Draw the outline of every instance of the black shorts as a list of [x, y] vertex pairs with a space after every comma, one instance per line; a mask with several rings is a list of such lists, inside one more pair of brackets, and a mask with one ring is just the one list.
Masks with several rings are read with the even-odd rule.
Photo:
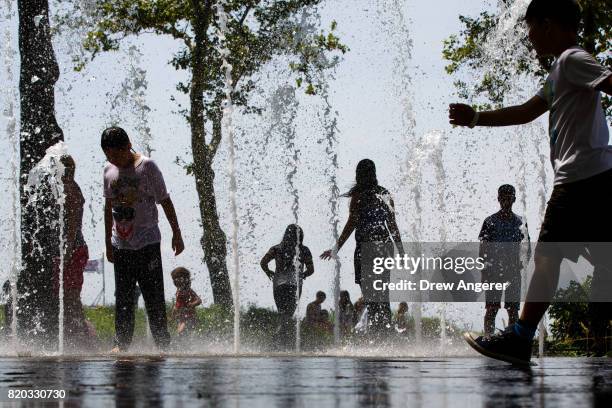
[[373, 303], [377, 302], [384, 303], [389, 303], [389, 292], [388, 287], [384, 290], [375, 290], [373, 286], [374, 280], [379, 280], [385, 283], [390, 282], [391, 272], [389, 269], [385, 269], [382, 273], [378, 274], [374, 273], [373, 266], [373, 260], [379, 257], [384, 258], [393, 257], [394, 253], [394, 244], [391, 242], [384, 242], [379, 241], [375, 242], [357, 242], [354, 255], [355, 283], [361, 286], [362, 291], [362, 295], [366, 303]]
[[495, 306], [499, 308], [501, 305], [502, 293], [504, 296], [504, 306], [506, 309], [513, 308], [518, 308], [520, 303], [521, 285], [521, 271], [520, 267], [516, 266], [505, 270], [500, 267], [493, 267], [483, 270], [481, 282], [486, 283], [510, 283], [506, 290], [487, 290], [485, 293], [485, 301], [487, 306]]
[[555, 186], [548, 202], [544, 219], [541, 227], [536, 254], [549, 257], [566, 258], [574, 262], [584, 253], [590, 242], [612, 242], [612, 169], [586, 179]]

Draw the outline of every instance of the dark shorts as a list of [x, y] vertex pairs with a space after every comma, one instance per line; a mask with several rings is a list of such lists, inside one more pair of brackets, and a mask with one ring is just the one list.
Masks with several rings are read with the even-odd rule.
[[585, 252], [591, 242], [612, 242], [612, 169], [586, 179], [555, 186], [548, 202], [544, 219], [541, 227], [536, 254], [543, 256], [570, 260], [574, 262]]
[[[393, 257], [394, 253], [393, 254], [392, 242], [383, 241], [365, 242], [356, 241], [356, 247], [355, 245], [354, 258], [355, 284], [361, 285], [362, 279], [372, 275], [372, 271], [363, 270], [363, 252], [368, 250], [367, 259], [371, 260], [372, 258], [377, 256], [382, 257]], [[386, 280], [388, 283], [389, 279], [387, 276]]]
[[510, 283], [506, 290], [487, 290], [485, 293], [485, 299], [487, 307], [495, 307], [500, 308], [501, 306], [502, 295], [504, 295], [504, 308], [509, 309], [514, 308], [518, 309], [520, 303], [521, 285], [521, 269], [516, 267], [505, 270], [500, 267], [496, 268], [490, 268], [483, 270], [482, 277], [482, 283]]
[[[277, 309], [280, 314], [284, 316], [292, 317], [297, 307], [298, 296], [297, 290], [297, 286], [292, 285], [283, 284], [273, 288], [273, 295]], [[301, 286], [300, 288], [300, 296], [301, 294]]]

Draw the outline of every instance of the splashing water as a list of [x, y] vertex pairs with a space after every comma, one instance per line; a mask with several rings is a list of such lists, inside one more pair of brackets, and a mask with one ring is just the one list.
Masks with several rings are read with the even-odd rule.
[[[446, 173], [444, 168], [443, 151], [444, 153], [445, 144], [444, 133], [441, 131], [433, 131], [425, 135], [425, 144], [424, 146], [429, 153], [429, 161], [433, 164], [434, 176], [436, 184], [437, 200], [438, 207], [437, 212], [443, 216], [446, 214], [446, 198], [445, 194], [446, 184]], [[442, 220], [438, 225], [439, 241], [443, 243], [447, 241], [446, 221]]]
[[[521, 43], [526, 37], [526, 29], [522, 19], [530, 2], [529, 0], [517, 0], [501, 11], [496, 29], [489, 37], [483, 48], [484, 54], [489, 62], [484, 65], [490, 67], [486, 73], [493, 72], [499, 65], [510, 58], [515, 61], [528, 61], [530, 71], [535, 72], [538, 67], [534, 52], [529, 53], [528, 49]], [[547, 159], [538, 140], [544, 132], [536, 123], [527, 126], [528, 131], [523, 134], [519, 135], [519, 151], [521, 155], [521, 178], [518, 188], [521, 195], [522, 206], [526, 217], [528, 212], [526, 183], [526, 151], [527, 139], [531, 139], [534, 145], [536, 155], [533, 161], [542, 186], [537, 192], [539, 204], [538, 219], [543, 219], [546, 203], [547, 177], [546, 173]], [[508, 86], [512, 91], [506, 99], [510, 102], [519, 102], [532, 95], [534, 90], [524, 86], [524, 78], [520, 75], [513, 75]], [[543, 338], [545, 315], [539, 324], [538, 349], [541, 357], [543, 353], [544, 337]]]
[[[501, 11], [498, 17], [498, 22], [493, 32], [489, 34], [486, 43], [481, 47], [485, 63], [481, 64], [487, 69], [481, 74], [485, 76], [492, 74], [501, 66], [507, 66], [516, 67], [517, 61], [528, 64], [528, 71], [534, 72], [538, 70], [538, 62], [534, 51], [529, 51], [524, 42], [526, 35], [526, 27], [522, 20], [531, 0], [517, 0], [506, 6], [500, 2]], [[521, 203], [526, 216], [528, 211], [527, 198], [528, 192], [526, 174], [528, 170], [528, 166], [531, 162], [542, 186], [537, 193], [539, 204], [538, 217], [543, 218], [546, 202], [546, 193], [548, 189], [546, 169], [548, 160], [547, 155], [543, 153], [543, 144], [538, 142], [545, 131], [535, 122], [522, 127], [521, 132], [517, 135], [518, 141], [518, 149], [521, 160], [518, 171], [520, 179], [518, 186], [518, 190], [521, 195]], [[506, 93], [506, 103], [519, 103], [532, 96], [535, 92], [534, 86], [524, 85], [534, 83], [532, 78], [526, 79], [524, 75], [514, 72], [509, 77], [504, 79], [505, 87], [510, 91]], [[527, 145], [529, 141], [533, 142], [535, 155], [530, 158]]]
[[[434, 175], [436, 180], [438, 196], [438, 209], [440, 215], [444, 215], [445, 207], [445, 199], [444, 195], [445, 175], [442, 156], [443, 150], [443, 133], [439, 131], [431, 131], [418, 140], [407, 163], [404, 175], [404, 184], [411, 185], [411, 193], [413, 197], [415, 211], [409, 235], [415, 246], [414, 250], [418, 253], [422, 252], [420, 243], [425, 240], [425, 233], [422, 221], [425, 213], [422, 204], [423, 200], [423, 192], [429, 189], [424, 180], [425, 172], [429, 164], [433, 164]], [[415, 322], [415, 333], [417, 344], [421, 343], [422, 337], [421, 319], [422, 315], [422, 306], [420, 302], [416, 302], [413, 306]], [[446, 239], [446, 234], [443, 221], [438, 223], [440, 237], [443, 243]]]
[[[406, 147], [413, 146], [422, 139], [430, 138], [435, 139], [435, 135], [427, 134], [422, 138], [414, 135], [415, 121], [411, 105], [412, 97], [410, 91], [412, 83], [409, 73], [409, 65], [412, 45], [407, 27], [405, 8], [407, 2], [403, 0], [378, 0], [379, 8], [387, 7], [385, 17], [391, 24], [383, 26], [385, 30], [393, 31], [392, 42], [403, 46], [396, 51], [400, 55], [396, 60], [394, 72], [399, 86], [394, 87], [395, 96], [402, 104], [402, 121], [401, 134], [404, 138]], [[443, 134], [439, 143], [434, 148], [426, 140], [420, 147], [425, 155], [422, 159], [413, 160], [406, 154], [401, 160], [404, 164], [404, 181], [409, 180], [410, 193], [399, 196], [415, 202], [416, 213], [400, 218], [414, 220], [405, 226], [412, 233], [402, 235], [411, 237], [415, 241], [423, 239], [423, 226], [428, 224], [422, 220], [429, 208], [422, 196], [428, 194], [424, 180], [424, 168], [434, 163], [428, 170], [432, 170], [434, 177], [438, 186], [443, 185], [448, 176], [442, 164], [442, 154], [445, 148]], [[337, 241], [338, 233], [338, 200], [339, 192], [335, 174], [338, 169], [336, 116], [326, 92], [324, 96], [325, 104], [325, 111], [322, 115], [325, 131], [326, 152], [329, 165], [326, 175], [333, 191], [329, 201], [331, 211], [330, 221], [333, 236]], [[295, 146], [294, 134], [282, 131], [287, 150], [291, 154], [288, 158], [289, 170], [286, 174], [286, 180], [291, 198], [291, 208], [295, 223], [299, 218], [299, 192], [295, 183], [298, 173], [299, 150]], [[232, 105], [231, 66], [224, 64], [226, 79], [226, 103], [224, 107], [224, 132], [228, 136], [231, 132], [232, 144], [235, 130], [232, 126], [231, 115]], [[237, 211], [232, 207], [232, 221], [236, 230], [236, 240], [233, 234], [231, 243], [234, 257], [233, 283], [235, 308], [239, 311], [239, 260], [238, 256], [237, 231]], [[240, 322], [234, 313], [234, 326], [235, 352], [240, 349]], [[438, 189], [438, 212], [443, 215], [447, 210], [442, 189]], [[340, 265], [339, 260], [335, 258], [334, 291], [339, 293], [339, 279]], [[522, 204], [527, 212], [527, 190], [525, 181], [517, 186], [522, 195]], [[435, 231], [445, 240], [446, 234], [451, 235], [451, 230], [446, 228], [446, 223], [442, 222]], [[235, 204], [237, 189], [236, 180], [230, 180], [230, 198]], [[529, 173], [531, 161], [527, 160], [522, 162], [519, 171], [522, 175]], [[528, 137], [521, 140], [520, 151], [529, 151]], [[230, 149], [230, 176], [233, 171], [235, 155]], [[413, 307], [416, 321], [420, 321], [420, 307]], [[296, 349], [299, 350], [299, 319], [297, 320]], [[401, 211], [405, 211], [409, 206], [398, 206]], [[415, 172], [411, 173], [411, 165], [417, 165]], [[536, 148], [541, 148], [542, 144], [533, 142]], [[290, 92], [289, 87], [283, 87], [283, 92]], [[511, 17], [520, 14], [514, 13], [506, 13]], [[418, 338], [421, 324], [417, 323]], [[146, 106], [143, 93], [142, 106]], [[218, 13], [225, 14], [221, 8]], [[140, 67], [133, 67], [137, 72]], [[545, 185], [541, 191], [546, 192]], [[518, 0], [514, 3], [525, 3]], [[295, 94], [295, 88], [290, 90]]]
[[[487, 39], [480, 47], [479, 51], [482, 56], [482, 62], [471, 72], [475, 75], [474, 90], [482, 78], [493, 78], [503, 71], [503, 82], [497, 84], [504, 92], [503, 105], [511, 105], [520, 103], [536, 94], [536, 81], [524, 71], [534, 72], [539, 69], [538, 62], [534, 52], [529, 50], [525, 43], [527, 37], [525, 24], [522, 20], [530, 0], [517, 0], [512, 2], [498, 2], [500, 11], [496, 18], [497, 23], [494, 29], [488, 34]], [[548, 159], [545, 152], [546, 138], [542, 137], [546, 132], [538, 121], [527, 125], [506, 130], [507, 136], [492, 147], [488, 138], [483, 144], [489, 149], [513, 156], [509, 161], [509, 175], [514, 172], [519, 202], [526, 221], [529, 217], [536, 220], [531, 225], [538, 225], [544, 214], [548, 187], [547, 176]], [[466, 142], [466, 151], [476, 145], [483, 145], [482, 141], [472, 139]], [[537, 203], [537, 211], [531, 214], [529, 203]], [[532, 185], [540, 186], [535, 191], [528, 187]], [[530, 195], [537, 197], [537, 201], [529, 199]], [[478, 136], [483, 134], [478, 132]]]
[[[337, 180], [337, 172], [339, 168], [338, 164], [337, 139], [336, 135], [338, 131], [337, 124], [337, 112], [333, 110], [332, 106], [329, 99], [327, 84], [325, 84], [321, 93], [321, 97], [324, 102], [324, 108], [322, 118], [323, 125], [325, 130], [325, 150], [328, 160], [328, 166], [325, 172], [328, 176], [331, 192], [329, 200], [330, 210], [330, 214], [329, 221], [334, 242], [338, 242], [339, 236], [339, 223], [338, 200], [340, 195]], [[334, 293], [334, 311], [336, 317], [334, 320], [334, 340], [337, 345], [340, 337], [339, 317], [340, 313], [339, 301], [340, 293], [340, 278], [341, 262], [336, 249], [333, 251], [334, 267], [334, 279], [333, 283]]]
[[408, 6], [408, 0], [377, 0], [377, 11], [381, 26], [392, 44], [391, 48], [395, 50], [393, 77], [392, 82], [392, 92], [400, 102], [401, 110], [400, 132], [403, 136], [402, 144], [406, 151], [402, 157], [398, 157], [397, 162], [406, 164], [409, 148], [414, 141], [414, 131], [416, 124], [412, 102], [413, 98], [412, 90], [413, 86], [410, 70], [410, 64], [412, 57], [413, 41], [410, 34], [409, 23], [405, 13]]
[[[495, 65], [506, 58], [510, 58], [518, 54], [527, 55], [527, 49], [522, 45], [525, 38], [525, 27], [523, 21], [526, 12], [531, 0], [516, 0], [507, 5], [500, 0], [499, 5], [501, 11], [498, 15], [496, 28], [488, 35], [486, 42], [483, 47], [486, 52], [485, 57], [487, 60]], [[494, 66], [487, 65], [490, 70], [494, 70]]]
[[[64, 257], [67, 246], [65, 234], [65, 210], [66, 199], [64, 185], [62, 178], [65, 173], [65, 167], [61, 160], [63, 157], [68, 155], [68, 151], [64, 142], [59, 142], [47, 149], [44, 158], [29, 172], [26, 185], [34, 191], [39, 186], [45, 184], [49, 185], [55, 201], [59, 207], [59, 274], [58, 278], [59, 284], [59, 324], [58, 353], [61, 355], [64, 351], [64, 275]], [[27, 204], [32, 204], [37, 198], [36, 193], [29, 197], [30, 202]]]
[[[12, 238], [12, 254], [10, 266], [10, 272], [12, 312], [11, 329], [13, 345], [17, 346], [17, 289], [16, 284], [19, 271], [21, 268], [21, 251], [19, 246], [21, 241], [19, 234], [20, 229], [19, 174], [19, 152], [18, 148], [19, 144], [19, 140], [16, 128], [15, 106], [17, 101], [17, 96], [15, 92], [13, 68], [15, 57], [15, 51], [13, 48], [13, 37], [10, 24], [7, 24], [4, 36], [4, 61], [7, 86], [4, 91], [5, 99], [3, 114], [6, 120], [6, 132], [9, 143], [12, 147], [10, 163], [11, 173], [11, 208], [12, 214], [11, 218]], [[14, 19], [14, 14], [11, 0], [5, 0], [5, 19], [10, 22]]]
[[443, 357], [446, 352], [447, 341], [446, 324], [447, 326], [446, 319], [446, 307], [445, 303], [441, 303], [440, 306], [440, 352]]
[[136, 140], [136, 145], [138, 150], [144, 153], [150, 158], [153, 150], [151, 146], [153, 138], [149, 124], [149, 115], [150, 109], [146, 101], [146, 92], [148, 87], [147, 72], [142, 66], [141, 58], [142, 54], [134, 44], [128, 48], [129, 68], [126, 77], [121, 84], [121, 89], [110, 102], [111, 106], [111, 124], [116, 125], [126, 120], [125, 113], [120, 110], [123, 106], [128, 106], [131, 113], [135, 120]]
[[[339, 212], [338, 208], [339, 191], [337, 179], [337, 172], [339, 168], [337, 148], [338, 112], [333, 109], [329, 95], [329, 79], [333, 79], [333, 72], [339, 61], [338, 57], [329, 58], [325, 53], [320, 51], [316, 57], [317, 65], [315, 74], [317, 93], [323, 103], [322, 111], [317, 112], [325, 137], [318, 139], [318, 143], [324, 145], [327, 164], [324, 173], [331, 189], [328, 201], [330, 208], [329, 223], [334, 244], [339, 241]], [[333, 251], [334, 269], [333, 285], [334, 295], [334, 313], [336, 317], [334, 321], [334, 343], [339, 344], [340, 334], [339, 316], [340, 278], [341, 262], [335, 246]], [[320, 24], [320, 15], [317, 8], [303, 10], [300, 22], [300, 30], [296, 35], [297, 43], [306, 36], [317, 35]]]
[[[528, 64], [529, 71], [534, 72], [539, 68], [535, 52], [529, 50], [523, 43], [526, 37], [526, 27], [522, 20], [531, 0], [517, 0], [506, 6], [500, 2], [501, 10], [496, 28], [488, 37], [486, 43], [481, 47], [485, 62], [483, 66], [487, 67], [483, 75], [493, 74], [500, 66], [516, 66], [516, 61]], [[517, 135], [518, 141], [518, 148], [521, 162], [518, 171], [520, 179], [518, 190], [521, 195], [521, 203], [526, 217], [528, 211], [527, 198], [528, 192], [526, 174], [530, 163], [534, 163], [535, 171], [542, 186], [537, 193], [539, 203], [538, 216], [542, 220], [546, 204], [546, 193], [548, 189], [546, 169], [548, 160], [546, 155], [543, 151], [542, 143], [538, 142], [545, 131], [535, 123], [522, 126], [528, 130]], [[505, 78], [506, 86], [510, 91], [506, 93], [507, 103], [518, 103], [532, 96], [536, 90], [531, 86], [525, 86], [525, 83], [532, 84], [534, 79], [525, 80], [525, 76], [514, 73], [509, 78]], [[529, 158], [529, 150], [527, 146], [529, 141], [533, 142], [535, 155]], [[508, 61], [515, 63], [508, 65]]]
[[222, 2], [217, 5], [217, 14], [219, 25], [219, 51], [222, 57], [223, 63], [222, 67], [224, 71], [225, 99], [223, 107], [223, 132], [227, 137], [229, 144], [229, 163], [228, 168], [230, 176], [230, 203], [232, 219], [232, 233], [231, 242], [233, 258], [233, 267], [234, 271], [233, 278], [234, 327], [234, 353], [238, 354], [240, 350], [240, 312], [239, 279], [240, 273], [239, 266], [238, 239], [238, 225], [237, 203], [236, 199], [237, 191], [234, 131], [232, 123], [233, 108], [232, 93], [234, 89], [232, 74], [232, 66], [228, 61], [230, 52], [226, 45], [226, 35], [230, 32], [227, 26], [228, 20], [228, 16], [225, 10], [225, 6], [226, 2]]
[[[280, 126], [279, 131], [284, 138], [285, 144], [285, 148], [289, 154], [288, 166], [289, 170], [286, 177], [289, 192], [292, 198], [291, 209], [295, 225], [299, 225], [299, 192], [295, 184], [295, 176], [297, 175], [299, 162], [299, 150], [296, 146], [296, 136], [295, 121], [299, 104], [295, 96], [295, 87], [288, 85], [279, 87], [273, 98], [272, 109], [274, 115], [277, 119], [276, 123]], [[295, 351], [299, 352], [301, 347], [300, 328], [300, 290], [300, 286], [302, 267], [299, 257], [300, 253], [299, 229], [296, 228], [296, 244], [293, 262], [297, 286], [296, 291], [296, 312]]]
[[[288, 191], [291, 197], [291, 211], [294, 224], [299, 225], [299, 217], [300, 201], [299, 192], [295, 182], [298, 171], [300, 150], [296, 147], [296, 138], [297, 138], [295, 121], [298, 113], [299, 102], [296, 97], [296, 91], [295, 87], [286, 83], [279, 86], [273, 93], [268, 102], [270, 107], [272, 122], [266, 133], [266, 137], [262, 146], [264, 149], [268, 147], [271, 138], [274, 134], [278, 134], [284, 143], [284, 147], [286, 154], [286, 165], [288, 170], [285, 176]], [[299, 320], [300, 309], [299, 286], [298, 287], [296, 297], [296, 310], [294, 315], [298, 317], [296, 318], [295, 339], [295, 351], [299, 352], [301, 347], [300, 318]], [[295, 273], [295, 280], [299, 285], [301, 269], [301, 263], [299, 257], [300, 252], [298, 231], [296, 228], [296, 244], [293, 265]]]
[[[395, 50], [392, 93], [400, 102], [401, 107], [400, 126], [401, 142], [403, 149], [397, 149], [400, 156], [396, 158], [396, 162], [401, 164], [399, 171], [400, 177], [397, 181], [398, 185], [409, 185], [409, 174], [411, 167], [410, 159], [412, 148], [417, 141], [414, 131], [416, 123], [412, 101], [414, 97], [412, 93], [413, 83], [410, 71], [410, 65], [412, 58], [413, 43], [409, 27], [409, 20], [406, 15], [406, 11], [409, 5], [407, 0], [377, 0], [377, 12], [381, 26], [392, 44], [391, 48]], [[415, 330], [416, 344], [420, 345], [422, 338], [421, 331], [421, 317], [422, 313], [421, 305], [418, 301], [412, 305], [413, 315], [415, 323]], [[408, 212], [408, 203], [404, 202], [397, 206], [398, 218], [407, 220], [412, 218]], [[411, 231], [402, 230], [402, 237], [410, 237], [412, 242], [417, 242], [417, 237], [414, 233], [414, 229], [420, 231], [421, 225], [414, 226]], [[418, 195], [414, 195], [414, 204], [418, 213], [422, 213], [420, 203], [420, 191]], [[421, 223], [421, 219], [418, 215], [413, 222]], [[402, 224], [398, 227], [402, 229]]]

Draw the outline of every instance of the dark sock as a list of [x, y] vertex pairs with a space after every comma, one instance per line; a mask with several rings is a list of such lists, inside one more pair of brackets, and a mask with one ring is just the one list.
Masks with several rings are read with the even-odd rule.
[[530, 340], [534, 338], [536, 330], [536, 327], [532, 327], [523, 321], [524, 320], [519, 319], [517, 323], [513, 325], [513, 327], [514, 333], [521, 337], [525, 338]]

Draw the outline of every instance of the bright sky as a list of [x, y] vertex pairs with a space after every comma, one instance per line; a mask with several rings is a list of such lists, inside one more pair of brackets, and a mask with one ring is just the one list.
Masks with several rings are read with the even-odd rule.
[[[338, 34], [350, 49], [336, 70], [335, 79], [330, 80], [330, 100], [338, 120], [338, 183], [342, 193], [351, 186], [357, 161], [368, 156], [377, 163], [379, 183], [391, 190], [399, 213], [398, 220], [405, 242], [417, 239], [435, 241], [444, 233], [449, 241], [475, 241], [483, 218], [497, 210], [496, 189], [501, 183], [522, 183], [532, 237], [536, 237], [542, 202], [551, 186], [551, 176], [545, 148], [541, 157], [535, 150], [547, 144], [544, 120], [534, 126], [515, 129], [479, 130], [452, 129], [447, 123], [447, 104], [456, 100], [452, 78], [445, 73], [441, 53], [443, 40], [460, 29], [459, 14], [474, 15], [489, 7], [488, 2], [443, 0], [336, 0], [326, 1], [320, 11], [324, 28], [333, 20], [338, 21]], [[240, 278], [242, 304], [253, 303], [273, 307], [272, 286], [259, 267], [259, 260], [269, 247], [279, 242], [286, 225], [293, 222], [286, 179], [288, 154], [279, 135], [273, 135], [267, 148], [261, 143], [273, 122], [269, 99], [276, 89], [288, 83], [286, 72], [269, 68], [258, 78], [259, 90], [254, 98], [267, 108], [262, 116], [234, 117], [238, 150], [238, 199], [240, 218]], [[185, 253], [175, 259], [170, 250], [170, 231], [166, 219], [161, 215], [162, 241], [166, 299], [175, 294], [169, 272], [178, 265], [189, 267], [195, 277], [193, 286], [208, 306], [213, 300], [199, 242], [201, 230], [193, 178], [174, 162], [177, 157], [189, 162], [190, 134], [185, 121], [176, 111], [188, 101], [174, 89], [177, 82], [186, 79], [186, 73], [176, 71], [167, 63], [176, 47], [174, 40], [147, 35], [127, 43], [136, 45], [142, 54], [139, 67], [145, 70], [148, 83], [146, 95], [154, 158], [162, 170], [177, 210], [186, 245]], [[128, 106], [111, 113], [110, 100], [118, 93], [133, 61], [127, 56], [127, 45], [121, 52], [101, 55], [80, 74], [72, 72], [64, 37], [56, 38], [56, 49], [62, 72], [56, 95], [58, 119], [77, 164], [77, 178], [87, 199], [84, 232], [92, 258], [101, 256], [104, 249], [101, 182], [104, 158], [99, 146], [99, 136], [114, 114], [137, 142], [137, 119]], [[332, 245], [328, 203], [330, 186], [324, 172], [328, 164], [320, 141], [326, 135], [321, 125], [322, 105], [319, 97], [306, 97], [298, 90], [299, 110], [295, 121], [300, 160], [296, 179], [300, 200], [300, 223], [305, 231], [305, 243], [316, 256]], [[315, 260], [315, 275], [306, 281], [301, 306], [302, 312], [320, 288], [328, 292], [327, 308], [332, 308], [333, 263]], [[218, 205], [223, 229], [230, 236], [227, 154], [226, 139], [216, 160]], [[349, 290], [355, 302], [360, 290], [353, 282], [352, 256], [354, 245], [352, 237], [341, 252], [341, 288]], [[5, 260], [10, 259], [10, 232], [12, 228], [9, 199], [0, 201], [3, 236], [1, 252]], [[100, 276], [87, 275], [83, 293], [84, 303], [91, 303], [102, 287]], [[422, 182], [400, 177], [407, 162], [423, 165]], [[2, 19], [2, 54], [6, 50], [5, 29], [12, 27], [12, 48], [16, 48], [15, 19], [9, 23]], [[6, 196], [11, 195], [10, 169], [4, 165], [0, 171]], [[107, 265], [107, 302], [113, 299], [112, 265]], [[11, 159], [6, 136], [0, 140], [0, 155], [5, 162]], [[428, 155], [426, 142], [434, 141], [440, 137], [439, 155]], [[411, 59], [401, 58], [397, 50], [411, 41]], [[346, 219], [349, 201], [341, 199], [341, 227]], [[408, 112], [417, 125], [411, 130], [401, 118]], [[420, 192], [421, 217], [416, 216], [415, 195]], [[524, 155], [519, 154], [519, 135], [525, 138]], [[418, 217], [422, 226], [420, 237], [413, 234]], [[405, 15], [405, 27], [398, 23], [399, 10]], [[526, 213], [518, 198], [516, 212]], [[0, 128], [4, 132], [7, 120], [0, 118]], [[6, 84], [6, 73], [3, 68], [0, 80]], [[14, 76], [12, 85], [16, 90], [18, 77]], [[536, 82], [524, 85], [535, 90]], [[411, 82], [408, 88], [402, 86], [408, 78]], [[525, 180], [520, 166], [525, 166]]]

